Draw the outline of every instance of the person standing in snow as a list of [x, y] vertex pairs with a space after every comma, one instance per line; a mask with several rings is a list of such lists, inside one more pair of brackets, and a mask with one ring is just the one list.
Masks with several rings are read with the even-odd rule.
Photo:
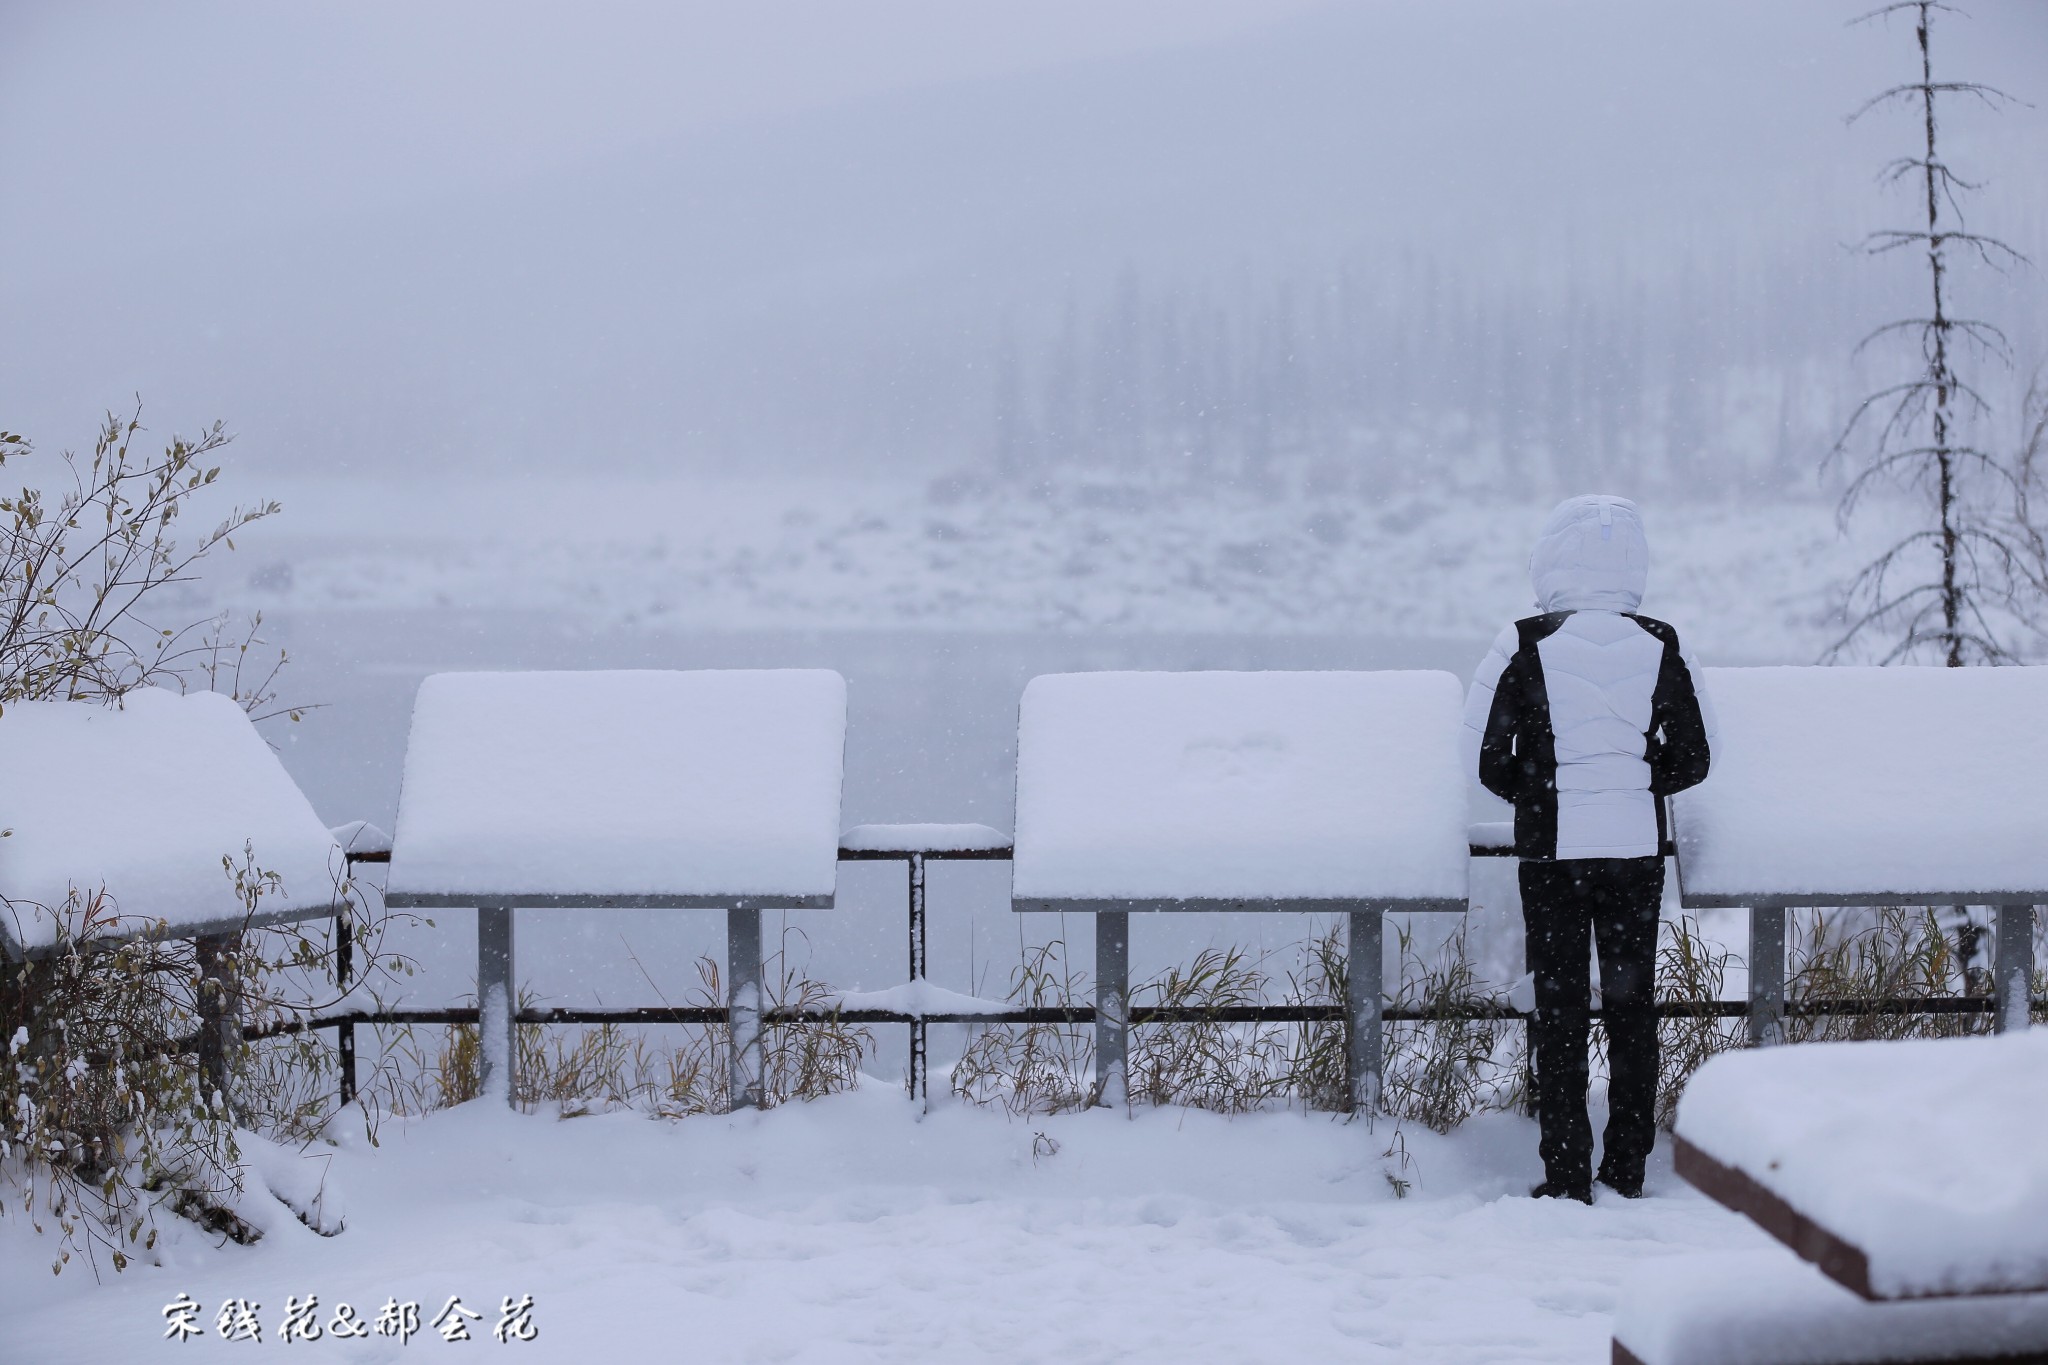
[[[1664, 881], [1665, 797], [1703, 781], [1709, 770], [1712, 722], [1696, 665], [1685, 656], [1672, 626], [1636, 613], [1647, 581], [1647, 542], [1638, 509], [1627, 499], [1597, 495], [1568, 498], [1551, 514], [1530, 559], [1539, 614], [1505, 628], [1475, 673], [1466, 709], [1467, 762], [1487, 789], [1515, 806], [1515, 849], [1536, 1006], [1531, 1031], [1545, 1179], [1531, 1194], [1591, 1202], [1594, 1179], [1629, 1198], [1640, 1196], [1653, 1134], [1659, 1056], [1653, 975]], [[1609, 1117], [1596, 1176], [1588, 1111], [1589, 938], [1599, 954], [1609, 1056]]]

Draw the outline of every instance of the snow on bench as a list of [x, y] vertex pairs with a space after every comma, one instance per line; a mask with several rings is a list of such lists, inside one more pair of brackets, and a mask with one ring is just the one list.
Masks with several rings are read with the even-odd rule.
[[1513, 821], [1499, 822], [1476, 822], [1469, 827], [1468, 839], [1471, 850], [1476, 853], [1482, 851], [1493, 853], [1511, 854], [1515, 846]]
[[846, 702], [844, 679], [828, 670], [647, 671], [443, 673], [424, 680], [415, 703], [390, 869], [389, 900], [394, 906], [830, 906], [836, 879]]
[[1674, 1256], [1640, 1268], [1623, 1287], [1613, 1340], [1614, 1365], [1925, 1365], [1929, 1362], [2040, 1360], [2048, 1353], [2048, 1295], [2012, 1295], [1971, 1299], [1927, 1299], [1880, 1303], [1865, 1301], [1777, 1247], [1757, 1251]]
[[360, 819], [331, 828], [330, 833], [349, 857], [365, 861], [388, 860], [391, 849], [391, 836], [375, 824]]
[[[57, 941], [60, 917], [75, 888], [82, 899], [104, 890], [120, 920], [111, 928], [114, 938], [152, 932], [160, 921], [167, 936], [185, 938], [230, 931], [249, 923], [274, 923], [333, 915], [345, 866], [342, 851], [239, 705], [223, 695], [144, 688], [128, 693], [118, 708], [85, 702], [10, 702], [0, 720], [0, 828], [12, 831], [0, 844], [0, 942], [11, 958], [49, 951]], [[261, 871], [278, 874], [282, 887], [263, 896], [252, 918], [222, 860], [242, 864], [247, 849]]]
[[394, 907], [477, 906], [479, 1014], [484, 1092], [509, 1102], [516, 1056], [514, 910], [521, 907], [608, 907], [725, 908], [733, 1103], [757, 1106], [761, 1092], [762, 908], [830, 908], [837, 877], [846, 703], [845, 679], [830, 670], [636, 671], [444, 673], [424, 680], [415, 704], [385, 900]]
[[1674, 1143], [1678, 1173], [1708, 1194], [1753, 1219], [1831, 1277], [1866, 1298], [1887, 1299], [2048, 1291], [2048, 1029], [1994, 1037], [1812, 1045], [1724, 1054], [1707, 1063], [1689, 1082], [1679, 1108]]
[[1776, 905], [2003, 903], [2048, 901], [2048, 787], [2040, 778], [2048, 764], [2048, 668], [1776, 667], [1707, 670], [1705, 686], [1720, 720], [1710, 777], [1673, 800], [1683, 902], [1689, 907]]
[[864, 824], [845, 831], [840, 838], [840, 848], [849, 853], [905, 856], [914, 852], [942, 856], [949, 854], [993, 854], [1007, 851], [1010, 845], [1009, 837], [989, 826], [970, 823], [900, 823], [896, 824]]
[[1006, 1014], [1017, 1010], [1016, 1002], [1007, 1000], [991, 1000], [942, 988], [921, 977], [896, 986], [872, 991], [842, 991], [832, 993], [824, 1003], [826, 1007], [847, 1011], [876, 1011], [917, 1016], [938, 1015], [956, 1019], [976, 1018]]
[[1027, 685], [1020, 711], [1014, 898], [1018, 910], [1069, 908], [1080, 902], [1114, 902], [1122, 909], [1317, 909], [1369, 901], [1383, 908], [1464, 909], [1467, 886], [1466, 786], [1459, 759], [1462, 688], [1448, 672], [1114, 672], [1041, 676]]

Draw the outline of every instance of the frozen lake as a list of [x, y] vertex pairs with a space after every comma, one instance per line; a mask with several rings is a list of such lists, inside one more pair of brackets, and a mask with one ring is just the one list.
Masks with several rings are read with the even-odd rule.
[[468, 669], [821, 667], [836, 669], [849, 679], [849, 718], [845, 822], [974, 821], [1010, 828], [1017, 702], [1027, 680], [1042, 673], [1120, 669], [1447, 669], [1464, 678], [1488, 645], [1488, 637], [1430, 640], [1318, 635], [1015, 633], [946, 630], [672, 631], [648, 627], [590, 630], [560, 612], [434, 610], [294, 611], [266, 623], [266, 636], [293, 656], [284, 678], [284, 697], [323, 704], [297, 726], [273, 726], [285, 763], [325, 818], [369, 819], [388, 828], [395, 814], [411, 701], [421, 679], [433, 672]]

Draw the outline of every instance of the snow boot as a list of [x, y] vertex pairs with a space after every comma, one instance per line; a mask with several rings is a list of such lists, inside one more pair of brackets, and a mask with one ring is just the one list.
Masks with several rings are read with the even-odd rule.
[[1532, 1198], [1557, 1198], [1574, 1200], [1589, 1205], [1594, 1202], [1590, 1187], [1574, 1186], [1546, 1180], [1531, 1189], [1530, 1193]]
[[1623, 1198], [1632, 1200], [1644, 1197], [1643, 1181], [1639, 1178], [1630, 1180], [1603, 1173], [1596, 1176], [1596, 1182]]

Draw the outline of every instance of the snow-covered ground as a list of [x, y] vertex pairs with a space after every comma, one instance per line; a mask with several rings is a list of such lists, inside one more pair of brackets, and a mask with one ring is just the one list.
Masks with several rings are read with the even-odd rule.
[[[1605, 1197], [1593, 1207], [1525, 1197], [1539, 1170], [1534, 1123], [1504, 1114], [1479, 1117], [1448, 1138], [1408, 1128], [1391, 1158], [1395, 1129], [1286, 1112], [1227, 1119], [1197, 1111], [1143, 1110], [1016, 1120], [947, 1103], [920, 1120], [898, 1087], [877, 1081], [854, 1093], [759, 1114], [660, 1121], [625, 1114], [558, 1121], [473, 1104], [380, 1131], [380, 1148], [344, 1132], [340, 1148], [315, 1156], [347, 1220], [343, 1232], [324, 1239], [286, 1218], [256, 1247], [224, 1246], [189, 1226], [167, 1240], [160, 1266], [136, 1266], [98, 1286], [80, 1265], [51, 1280], [48, 1247], [12, 1215], [0, 1221], [0, 1356], [11, 1361], [116, 1363], [167, 1352], [179, 1359], [466, 1359], [471, 1354], [540, 1361], [977, 1362], [1584, 1361], [1605, 1360], [1618, 1283], [1634, 1265], [1682, 1251], [1763, 1246], [1765, 1234], [1677, 1183], [1660, 1153], [1643, 1201]], [[420, 1304], [420, 1335], [337, 1340], [326, 1330], [343, 1301], [367, 1324], [392, 1300]], [[234, 1298], [256, 1303], [263, 1345], [219, 1339], [215, 1317]], [[532, 1295], [535, 1339], [502, 1347], [490, 1338], [506, 1302]], [[278, 1341], [290, 1298], [319, 1297], [320, 1341]], [[468, 1343], [446, 1344], [430, 1325], [452, 1295], [480, 1314]], [[171, 1351], [164, 1309], [183, 1294], [199, 1306], [200, 1335]]]

